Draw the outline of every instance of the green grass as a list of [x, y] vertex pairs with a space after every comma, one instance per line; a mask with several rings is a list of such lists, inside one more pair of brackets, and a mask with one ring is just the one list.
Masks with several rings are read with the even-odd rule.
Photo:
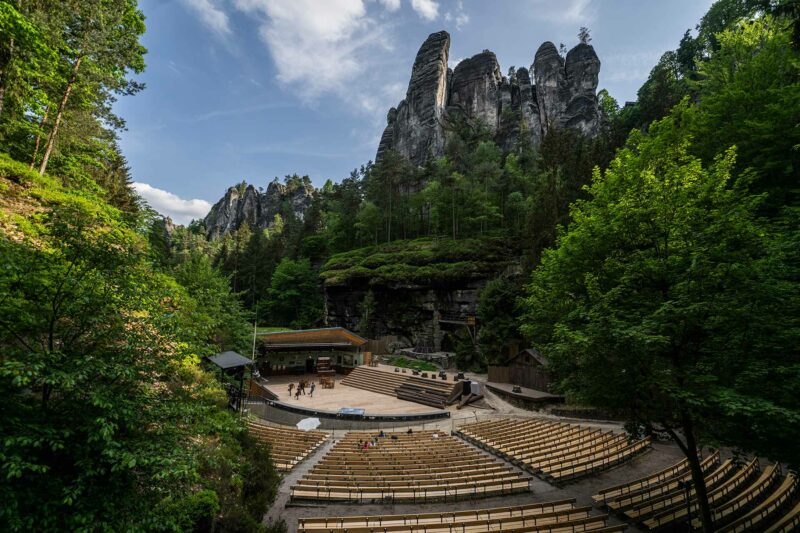
[[461, 281], [465, 279], [486, 277], [501, 271], [512, 263], [514, 255], [505, 241], [497, 238], [445, 239], [420, 238], [367, 247], [333, 255], [324, 265], [320, 274], [327, 285], [342, 285], [357, 279], [365, 279], [373, 286], [384, 286], [398, 283], [431, 284], [447, 284]]
[[291, 328], [281, 327], [275, 327], [261, 326], [257, 326], [256, 330], [258, 334], [269, 333], [274, 333], [287, 331], [291, 331]]
[[430, 362], [410, 359], [403, 357], [396, 357], [391, 360], [389, 364], [396, 367], [413, 369], [423, 371], [433, 371], [435, 372], [439, 370], [438, 366]]

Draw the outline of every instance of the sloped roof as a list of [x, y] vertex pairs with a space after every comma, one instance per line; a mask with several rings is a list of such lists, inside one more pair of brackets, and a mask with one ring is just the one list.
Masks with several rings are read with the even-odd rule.
[[507, 360], [505, 364], [507, 365], [523, 355], [528, 355], [530, 356], [541, 365], [546, 366], [549, 362], [547, 358], [541, 354], [534, 348], [527, 348], [529, 349], [522, 350], [518, 353]]
[[247, 358], [236, 352], [231, 351], [227, 351], [208, 357], [208, 360], [223, 369], [235, 368], [249, 365], [253, 363], [253, 360]]
[[264, 333], [258, 335], [264, 344], [268, 345], [301, 347], [305, 345], [361, 346], [367, 343], [367, 340], [341, 327], [334, 327], [332, 328], [323, 328], [303, 330], [297, 330], [269, 333]]

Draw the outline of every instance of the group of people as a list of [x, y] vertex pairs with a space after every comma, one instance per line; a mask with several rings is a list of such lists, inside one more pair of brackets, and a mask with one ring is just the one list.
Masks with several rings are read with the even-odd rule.
[[[306, 395], [306, 386], [310, 384], [304, 380], [300, 380], [298, 383], [296, 389], [294, 383], [289, 383], [288, 388], [289, 396], [291, 397], [294, 389], [294, 392], [295, 399], [299, 399], [301, 394]], [[317, 385], [311, 381], [309, 389], [309, 397], [313, 398], [313, 394]]]
[[358, 445], [358, 449], [362, 450], [366, 450], [369, 448], [378, 446], [378, 437], [373, 437], [372, 439], [366, 440], [359, 440]]
[[[377, 447], [380, 439], [388, 437], [387, 436], [382, 429], [377, 436], [367, 440], [359, 440], [356, 448], [362, 451], [372, 447]], [[390, 437], [391, 440], [398, 440], [398, 436], [396, 434], [392, 434]], [[413, 430], [409, 427], [406, 433], [409, 434], [413, 434]], [[438, 438], [438, 434], [434, 434], [434, 438]]]

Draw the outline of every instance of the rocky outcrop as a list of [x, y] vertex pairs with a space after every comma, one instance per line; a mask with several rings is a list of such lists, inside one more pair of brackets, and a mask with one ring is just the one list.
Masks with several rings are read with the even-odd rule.
[[208, 238], [213, 239], [223, 236], [247, 224], [253, 227], [266, 228], [272, 227], [278, 214], [290, 214], [302, 220], [313, 199], [316, 190], [306, 181], [299, 180], [283, 184], [275, 180], [270, 183], [264, 193], [253, 186], [243, 183], [228, 189], [223, 197], [211, 209], [204, 221]]
[[521, 67], [504, 77], [494, 52], [486, 50], [460, 62], [452, 72], [446, 68], [450, 39], [445, 31], [430, 35], [417, 54], [405, 100], [387, 113], [387, 125], [381, 138], [375, 160], [380, 161], [389, 150], [395, 150], [416, 165], [423, 165], [428, 158], [443, 156], [447, 120], [458, 115], [474, 123], [480, 121], [491, 131], [499, 145], [509, 148], [522, 136], [537, 147], [549, 128], [572, 128], [588, 136], [595, 136], [600, 130], [601, 118], [596, 96], [600, 62], [592, 46], [581, 42], [563, 57], [553, 43], [545, 41], [536, 52], [530, 70]]
[[[325, 287], [325, 325], [345, 328], [371, 338], [394, 336], [405, 346], [424, 346], [435, 351], [453, 351], [452, 334], [467, 334], [463, 324], [456, 323], [476, 314], [479, 293], [488, 279], [465, 279], [448, 288], [433, 288], [429, 286], [410, 284], [400, 284], [389, 287], [372, 287], [367, 283], [352, 282], [345, 285]], [[371, 293], [374, 303], [369, 316], [369, 323], [365, 325], [362, 308], [367, 293]], [[440, 319], [451, 318], [447, 322]]]
[[[493, 52], [486, 50], [481, 53], [460, 62], [454, 70], [449, 90], [448, 113], [462, 113], [468, 117], [480, 117], [493, 133], [497, 131], [499, 115], [504, 99], [510, 103], [510, 92], [500, 90], [504, 82], [496, 56]], [[500, 93], [509, 95], [504, 98]]]
[[381, 158], [385, 151], [392, 148], [405, 155], [415, 164], [422, 165], [430, 154], [442, 154], [444, 147], [444, 136], [442, 121], [447, 102], [448, 60], [450, 37], [447, 32], [442, 31], [430, 35], [419, 50], [415, 60], [405, 99], [400, 102], [397, 107], [390, 110], [387, 116], [387, 125], [384, 131], [379, 145], [377, 159]]

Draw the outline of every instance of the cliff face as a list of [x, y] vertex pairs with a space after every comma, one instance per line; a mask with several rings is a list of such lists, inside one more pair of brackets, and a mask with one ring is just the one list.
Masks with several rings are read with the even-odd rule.
[[350, 251], [332, 256], [321, 269], [320, 276], [324, 283], [326, 325], [344, 327], [373, 338], [385, 335], [394, 335], [408, 345], [425, 345], [436, 350], [450, 350], [447, 344], [448, 333], [465, 333], [464, 321], [476, 315], [478, 293], [487, 281], [504, 272], [516, 272], [519, 267], [514, 251], [503, 239], [481, 238], [456, 240], [422, 238], [409, 241], [398, 241]]
[[412, 161], [419, 164], [424, 161], [429, 153], [438, 154], [444, 150], [444, 132], [440, 127], [447, 102], [448, 58], [450, 42], [450, 35], [446, 32], [442, 31], [430, 35], [419, 50], [416, 56], [406, 96], [395, 108], [391, 108], [387, 116], [387, 124], [378, 147], [378, 159], [387, 150], [393, 148], [403, 154], [413, 155]]
[[302, 184], [289, 187], [274, 180], [268, 186], [265, 192], [260, 192], [252, 184], [245, 187], [232, 187], [228, 189], [223, 197], [213, 206], [204, 220], [207, 231], [207, 237], [211, 239], [218, 238], [247, 224], [254, 227], [265, 228], [271, 227], [275, 220], [275, 215], [281, 213], [284, 206], [288, 206], [292, 213], [298, 218], [302, 220], [313, 199], [316, 190], [309, 184]]
[[550, 127], [575, 129], [588, 136], [593, 136], [599, 132], [601, 119], [596, 95], [600, 62], [591, 44], [579, 44], [562, 57], [552, 42], [546, 42], [540, 46], [529, 69], [519, 68], [508, 78], [503, 75], [495, 54], [488, 50], [460, 62], [452, 72], [447, 67], [450, 38], [446, 31], [429, 35], [417, 54], [405, 99], [395, 108], [390, 109], [375, 159], [379, 162], [388, 150], [393, 149], [417, 165], [423, 165], [428, 158], [443, 156], [445, 141], [445, 120], [457, 114], [472, 122], [481, 121], [494, 135], [499, 145], [509, 147], [523, 134], [537, 147]]

